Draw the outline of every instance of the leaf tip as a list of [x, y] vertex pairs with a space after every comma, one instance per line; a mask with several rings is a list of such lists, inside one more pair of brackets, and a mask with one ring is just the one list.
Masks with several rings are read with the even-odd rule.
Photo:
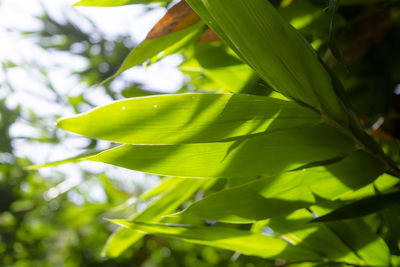
[[23, 170], [32, 171], [40, 169], [41, 165], [30, 165], [23, 168], [25, 169]]
[[118, 225], [126, 228], [129, 228], [130, 224], [129, 221], [118, 219], [111, 219], [105, 218], [106, 221], [107, 219], [107, 221]]
[[74, 117], [60, 118], [60, 119], [56, 121], [56, 125], [54, 125], [58, 128], [69, 131], [74, 132], [74, 127], [75, 129], [78, 122], [75, 118], [77, 117], [75, 115]]
[[73, 7], [80, 6], [84, 6], [82, 3], [82, 1], [79, 1], [75, 3], [71, 6]]

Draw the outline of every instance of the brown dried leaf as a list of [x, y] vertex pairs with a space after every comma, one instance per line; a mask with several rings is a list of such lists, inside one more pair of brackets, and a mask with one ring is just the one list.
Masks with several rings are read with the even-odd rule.
[[145, 40], [157, 38], [189, 27], [195, 24], [201, 20], [200, 18], [184, 0], [182, 0], [177, 4], [170, 8], [167, 12], [155, 26], [151, 30], [147, 35]]
[[203, 34], [199, 37], [198, 42], [200, 43], [217, 42], [222, 42], [222, 40], [212, 29], [208, 28], [207, 28]]

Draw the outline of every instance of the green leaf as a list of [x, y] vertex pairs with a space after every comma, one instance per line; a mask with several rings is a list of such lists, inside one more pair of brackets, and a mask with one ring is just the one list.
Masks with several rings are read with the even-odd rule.
[[128, 69], [137, 65], [143, 64], [147, 61], [152, 59], [157, 56], [164, 51], [168, 52], [163, 54], [170, 54], [176, 52], [184, 45], [188, 42], [192, 41], [199, 34], [204, 27], [204, 23], [200, 22], [199, 23], [184, 29], [157, 38], [145, 40], [133, 49], [129, 55], [125, 59], [118, 71], [115, 74], [101, 83], [103, 84], [109, 81]]
[[69, 131], [90, 137], [131, 144], [165, 144], [211, 142], [247, 135], [275, 131], [291, 127], [317, 123], [320, 119], [319, 115], [311, 110], [300, 106], [292, 102], [265, 97], [246, 95], [218, 94], [182, 94], [180, 95], [165, 95], [130, 99], [116, 102], [111, 104], [77, 116], [59, 121], [58, 126]]
[[[384, 173], [378, 177], [374, 182], [367, 185], [359, 189], [360, 190], [352, 191], [348, 192], [340, 196], [341, 201], [342, 200], [350, 200], [359, 199], [375, 195], [377, 190], [381, 192], [386, 192], [394, 188], [399, 182], [399, 178], [390, 175], [386, 173]], [[364, 165], [367, 166], [369, 165]]]
[[102, 151], [95, 151], [91, 150], [93, 151], [87, 151], [77, 156], [62, 160], [46, 163], [45, 164], [31, 165], [25, 168], [28, 170], [36, 170], [47, 167], [52, 167], [64, 164], [71, 163], [75, 163], [84, 160], [88, 157], [95, 155], [101, 152]]
[[400, 202], [400, 192], [396, 192], [394, 193], [379, 195], [375, 196], [356, 201], [347, 205], [341, 207], [325, 215], [312, 220], [312, 222], [323, 222], [340, 220], [353, 218], [368, 215], [377, 212], [390, 206]]
[[[327, 223], [326, 226], [332, 231], [350, 248], [365, 261], [364, 265], [371, 266], [389, 266], [390, 256], [390, 251], [384, 240], [377, 235], [366, 222], [360, 219], [352, 219], [352, 220], [332, 222]], [[315, 206], [310, 209], [317, 213], [326, 213], [326, 209], [319, 206]]]
[[330, 77], [318, 60], [317, 56], [310, 46], [288, 22], [284, 20], [269, 2], [264, 0], [243, 1], [239, 0], [189, 0], [187, 1], [204, 20], [216, 32], [260, 75], [271, 87], [288, 97], [307, 104], [340, 122], [347, 123], [347, 116], [341, 104], [334, 91]]
[[314, 193], [325, 198], [332, 199], [336, 199], [352, 192], [356, 191], [372, 182], [380, 175], [384, 172], [384, 166], [373, 156], [363, 151], [356, 151], [356, 152], [335, 163], [323, 166], [303, 169], [304, 178], [299, 177], [296, 179], [304, 179], [304, 183], [307, 184]]
[[226, 92], [237, 93], [242, 92], [245, 87], [249, 84], [254, 84], [259, 78], [249, 66], [234, 55], [233, 52], [226, 49], [226, 44], [222, 43], [196, 43], [194, 46], [194, 55], [203, 74], [207, 76], [221, 87]]
[[182, 239], [192, 243], [211, 246], [224, 249], [234, 250], [246, 255], [252, 255], [267, 258], [283, 258], [294, 261], [305, 260], [320, 260], [319, 256], [300, 247], [293, 246], [278, 238], [266, 236], [258, 233], [252, 233], [248, 231], [243, 231], [230, 228], [216, 227], [200, 227], [180, 225], [146, 223], [137, 221], [133, 222], [118, 220], [109, 220], [112, 222], [133, 230], [144, 232], [150, 234]]
[[324, 166], [305, 168], [299, 171], [294, 171], [271, 177], [267, 177], [239, 186], [218, 192], [189, 206], [186, 210], [173, 216], [196, 216], [204, 219], [234, 223], [247, 223], [265, 219], [282, 215], [303, 207], [307, 207], [315, 201], [310, 189], [316, 194], [333, 199], [337, 198], [347, 192], [356, 190], [372, 181], [383, 172], [383, 168], [381, 164], [366, 153], [358, 150], [357, 152], [335, 163]]
[[181, 183], [182, 182], [182, 178], [170, 177], [164, 177], [160, 183], [160, 184], [155, 187], [152, 188], [141, 195], [140, 194], [140, 199], [143, 200], [148, 200], [154, 197], [170, 190], [170, 189], [175, 187], [176, 185]]
[[[175, 184], [171, 186], [160, 198], [150, 203], [148, 207], [142, 212], [135, 215], [131, 219], [155, 222], [158, 222], [162, 220], [162, 216], [166, 215], [172, 212], [195, 193], [198, 190], [211, 181], [205, 180], [181, 179]], [[102, 251], [102, 255], [109, 257], [117, 257], [128, 248], [143, 237], [143, 233], [129, 231], [128, 229], [120, 228], [111, 235]]]
[[170, 2], [166, 0], [82, 0], [72, 5], [75, 6], [87, 6], [106, 7], [110, 7], [126, 5], [135, 4], [144, 4], [157, 3], [161, 3]]
[[296, 186], [288, 190], [275, 188], [277, 190], [267, 190], [265, 184], [274, 178], [269, 179], [269, 181], [264, 180], [264, 188], [262, 183], [256, 182], [246, 185], [219, 192], [193, 204], [187, 210], [172, 216], [187, 217], [194, 216], [209, 220], [233, 223], [249, 223], [261, 220], [286, 214], [298, 209], [310, 206], [315, 201], [313, 195], [307, 187], [303, 186]]
[[353, 141], [332, 128], [324, 125], [303, 128], [299, 127], [246, 138], [239, 140], [227, 142], [173, 145], [124, 145], [101, 153], [87, 159], [106, 163], [134, 170], [161, 175], [183, 177], [222, 177], [251, 179], [263, 175], [274, 175], [283, 171], [297, 168], [305, 164], [317, 161], [326, 160], [347, 154], [354, 150], [355, 146]]
[[328, 227], [323, 224], [306, 224], [312, 217], [312, 213], [304, 209], [294, 212], [288, 216], [273, 218], [268, 221], [268, 225], [275, 233], [275, 235], [279, 236], [295, 245], [301, 244], [304, 248], [307, 248], [317, 254], [332, 261], [346, 263], [356, 265], [363, 265], [363, 260], [355, 254], [353, 250], [344, 243], [342, 239]]

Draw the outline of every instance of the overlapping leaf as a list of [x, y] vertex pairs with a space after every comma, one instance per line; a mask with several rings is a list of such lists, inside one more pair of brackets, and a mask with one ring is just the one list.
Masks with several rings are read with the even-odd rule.
[[[155, 174], [182, 177], [217, 178], [229, 178], [229, 186], [195, 203], [178, 215], [232, 223], [248, 223], [271, 218], [267, 223], [274, 231], [275, 237], [230, 228], [159, 224], [163, 216], [175, 211], [179, 205], [205, 184], [215, 180], [175, 180], [171, 178], [149, 193], [146, 199], [167, 190], [143, 212], [135, 216], [133, 221], [114, 220], [113, 222], [129, 228], [117, 231], [109, 240], [103, 254], [109, 256], [117, 256], [146, 233], [182, 239], [190, 242], [239, 251], [244, 254], [276, 259], [317, 261], [326, 260], [354, 265], [389, 266], [389, 250], [385, 243], [360, 219], [337, 223], [306, 224], [313, 218], [311, 212], [302, 208], [314, 205], [311, 209], [321, 215], [331, 210], [322, 206], [321, 197], [332, 200], [344, 197], [350, 198], [371, 193], [375, 189], [372, 182], [388, 168], [382, 155], [380, 161], [368, 151], [381, 151], [364, 139], [356, 118], [335, 94], [330, 76], [306, 41], [278, 13], [267, 0], [187, 0], [189, 4], [214, 31], [270, 86], [294, 101], [244, 95], [220, 94], [209, 95], [204, 94], [168, 95], [132, 99], [118, 102], [75, 117], [60, 121], [59, 126], [67, 130], [87, 136], [128, 144], [92, 156], [87, 159]], [[185, 2], [181, 1], [155, 26], [146, 39], [128, 57], [116, 75], [133, 66], [158, 59], [161, 51], [168, 54], [195, 40], [204, 31], [204, 25]], [[213, 83], [214, 88], [239, 92], [257, 75], [234, 56], [219, 53], [216, 46], [200, 43], [194, 46], [194, 61]], [[395, 202], [398, 197], [397, 193], [368, 199], [336, 210], [316, 221], [349, 218], [355, 215], [363, 215]], [[96, 1], [98, 5], [117, 5], [163, 1], [104, 1]], [[386, 189], [395, 183], [383, 175], [375, 182], [383, 184]], [[77, 5], [93, 5], [94, 1], [82, 0]], [[331, 125], [319, 124], [321, 119]]]
[[189, 27], [197, 23], [201, 20], [199, 16], [195, 13], [185, 1], [181, 1], [168, 10], [168, 11], [157, 23], [148, 34], [145, 39], [146, 40], [158, 38]]
[[[351, 220], [332, 222], [327, 223], [326, 226], [345, 242], [346, 245], [355, 252], [356, 252], [358, 256], [364, 260], [366, 265], [371, 266], [390, 266], [390, 254], [388, 246], [385, 243], [383, 239], [376, 234], [366, 222], [360, 219], [351, 219]], [[325, 214], [329, 209], [319, 206], [315, 206], [311, 209], [318, 214]], [[335, 206], [337, 204], [331, 203]]]
[[304, 209], [302, 210], [298, 210], [286, 217], [279, 217], [271, 219], [268, 223], [268, 226], [274, 230], [276, 235], [281, 236], [290, 242], [295, 245], [299, 244], [324, 258], [329, 258], [331, 261], [342, 262], [355, 265], [363, 265], [364, 263], [362, 259], [357, 255], [346, 245], [342, 239], [333, 232], [325, 225], [311, 225], [306, 223], [312, 218], [311, 213]]
[[400, 192], [395, 192], [390, 194], [378, 195], [359, 200], [349, 204], [341, 207], [323, 216], [317, 218], [312, 221], [316, 222], [320, 222], [333, 221], [359, 217], [371, 214], [379, 211], [397, 203], [400, 203]]
[[222, 177], [251, 179], [263, 175], [274, 175], [283, 171], [297, 168], [311, 162], [326, 160], [344, 155], [352, 152], [355, 148], [353, 141], [330, 127], [323, 125], [318, 125], [313, 127], [301, 128], [294, 128], [246, 138], [239, 140], [226, 142], [172, 145], [125, 145], [109, 150], [88, 158], [90, 160], [102, 162], [126, 168], [160, 175], [184, 177]]
[[265, 258], [283, 258], [294, 261], [311, 260], [319, 260], [322, 258], [316, 254], [299, 247], [292, 246], [288, 243], [278, 238], [266, 236], [261, 234], [238, 230], [230, 228], [216, 227], [201, 227], [178, 225], [154, 224], [139, 222], [133, 222], [118, 220], [112, 220], [110, 221], [133, 230], [139, 231], [151, 234], [182, 239], [189, 242], [237, 251], [246, 255], [253, 255]]
[[192, 40], [201, 33], [204, 25], [201, 22], [189, 27], [157, 38], [145, 40], [132, 50], [130, 54], [126, 58], [117, 72], [112, 76], [102, 83], [109, 81], [128, 69], [137, 65], [143, 64], [145, 62], [155, 57], [160, 53], [164, 51], [163, 56], [176, 52], [186, 44]]
[[338, 121], [346, 123], [347, 117], [343, 108], [334, 92], [330, 77], [318, 60], [311, 48], [289, 23], [283, 19], [268, 1], [260, 0], [249, 1], [231, 0], [189, 0], [187, 1], [215, 32], [231, 45], [246, 62], [255, 69], [258, 74], [272, 87], [290, 98], [306, 103], [310, 105]]
[[[158, 199], [153, 202], [142, 212], [132, 217], [133, 219], [151, 222], [158, 222], [162, 220], [162, 216], [166, 215], [172, 212], [177, 208], [185, 201], [189, 198], [198, 190], [210, 181], [203, 180], [179, 179], [165, 192]], [[143, 233], [130, 231], [128, 229], [120, 228], [110, 236], [102, 252], [103, 256], [113, 257], [117, 257], [128, 248], [143, 237]]]
[[248, 135], [270, 132], [298, 126], [317, 123], [320, 119], [319, 115], [311, 110], [302, 107], [292, 102], [271, 98], [247, 95], [217, 94], [185, 94], [181, 95], [165, 95], [130, 99], [114, 103], [77, 116], [59, 121], [58, 126], [66, 130], [90, 137], [131, 144], [169, 144], [211, 142]]
[[[199, 217], [204, 219], [234, 223], [247, 223], [265, 219], [282, 215], [301, 208], [310, 206], [315, 201], [311, 191], [318, 195], [334, 199], [347, 192], [356, 190], [368, 184], [383, 172], [383, 168], [380, 163], [364, 152], [359, 151], [336, 163], [330, 164], [326, 166], [315, 167], [286, 173], [273, 177], [266, 177], [241, 186], [236, 187], [221, 191], [193, 204], [182, 213], [175, 215], [188, 217], [193, 216]], [[366, 165], [363, 168], [359, 168], [356, 163], [362, 163]]]

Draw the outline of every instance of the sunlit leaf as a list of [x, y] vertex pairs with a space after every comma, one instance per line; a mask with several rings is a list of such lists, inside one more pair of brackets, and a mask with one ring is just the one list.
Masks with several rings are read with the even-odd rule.
[[283, 171], [293, 169], [315, 161], [326, 160], [344, 155], [354, 150], [354, 142], [332, 128], [322, 125], [303, 128], [299, 127], [241, 139], [228, 142], [170, 145], [124, 145], [101, 153], [88, 159], [144, 172], [168, 176], [189, 177], [221, 177], [253, 179], [261, 175], [273, 175]]
[[[383, 172], [383, 168], [381, 164], [367, 154], [359, 151], [341, 160], [325, 166], [306, 168], [298, 171], [294, 171], [271, 177], [267, 177], [239, 186], [220, 191], [204, 199], [194, 203], [181, 213], [176, 214], [175, 216], [196, 216], [204, 219], [211, 220], [235, 223], [244, 222], [252, 222], [282, 215], [303, 207], [307, 207], [314, 202], [314, 198], [311, 192], [329, 198], [335, 199], [347, 192], [356, 190], [363, 186], [368, 184]], [[361, 163], [366, 164], [359, 168]]]
[[[344, 243], [354, 251], [365, 261], [365, 265], [370, 266], [389, 266], [390, 256], [389, 249], [382, 238], [372, 230], [370, 226], [361, 219], [353, 219], [351, 220], [332, 222], [327, 223], [326, 226], [342, 239]], [[326, 213], [325, 209], [319, 206], [315, 206], [311, 209], [318, 214], [322, 212]]]
[[341, 122], [346, 122], [346, 114], [335, 93], [329, 76], [308, 44], [288, 22], [284, 20], [268, 1], [260, 0], [247, 1], [235, 0], [209, 0], [205, 1], [197, 0], [187, 0], [192, 7], [217, 34], [235, 49], [244, 59], [271, 87], [288, 97], [308, 104]]
[[156, 56], [160, 53], [168, 49], [169, 49], [168, 54], [178, 51], [182, 46], [199, 35], [204, 26], [200, 21], [199, 23], [184, 29], [157, 38], [145, 40], [133, 49], [129, 55], [126, 58], [117, 72], [113, 76], [102, 82], [105, 83], [114, 78], [123, 72], [132, 67], [142, 64]]
[[206, 44], [202, 43], [198, 43], [194, 45], [194, 55], [201, 69], [202, 73], [219, 85], [225, 92], [236, 93], [244, 92], [242, 91], [251, 84], [255, 84], [259, 79], [254, 70], [245, 63], [239, 59], [236, 55], [232, 55], [231, 51], [227, 49], [225, 44], [219, 43]]
[[307, 224], [307, 222], [312, 218], [312, 214], [304, 209], [298, 210], [288, 216], [284, 217], [273, 218], [268, 221], [268, 227], [272, 228], [276, 236], [279, 236], [295, 245], [301, 244], [305, 248], [307, 248], [317, 254], [330, 259], [331, 261], [338, 262], [342, 262], [355, 265], [363, 265], [364, 263], [362, 259], [357, 255], [354, 252], [340, 237], [324, 224], [317, 225]]
[[252, 255], [267, 258], [284, 258], [288, 260], [318, 260], [322, 257], [296, 246], [292, 246], [286, 242], [278, 238], [266, 236], [261, 234], [252, 233], [248, 231], [243, 231], [230, 228], [216, 227], [201, 227], [178, 225], [173, 225], [146, 223], [136, 221], [134, 222], [119, 220], [109, 220], [112, 222], [128, 228], [134, 230], [156, 235], [182, 239], [186, 241], [198, 244], [207, 245], [225, 249], [234, 250], [246, 255]]
[[144, 200], [148, 200], [152, 198], [162, 194], [170, 190], [182, 182], [182, 178], [170, 177], [164, 177], [160, 183], [156, 186], [150, 189], [141, 195], [140, 194], [140, 199]]
[[59, 121], [58, 126], [66, 130], [90, 137], [131, 144], [165, 144], [211, 142], [248, 135], [275, 131], [298, 126], [317, 123], [320, 118], [318, 114], [295, 103], [271, 98], [247, 95], [217, 94], [185, 94], [181, 95], [165, 95], [130, 99], [116, 102], [81, 115]]
[[314, 201], [314, 197], [308, 188], [303, 186], [296, 186], [288, 190], [284, 187], [282, 190], [269, 190], [259, 182], [255, 182], [250, 185], [246, 185], [217, 193], [195, 203], [182, 213], [173, 216], [180, 216], [189, 217], [194, 216], [209, 220], [233, 223], [248, 223], [273, 217], [283, 215], [298, 209], [310, 206]]
[[25, 168], [28, 170], [36, 170], [47, 167], [52, 167], [64, 164], [71, 163], [75, 163], [84, 160], [88, 157], [93, 156], [101, 152], [102, 151], [88, 151], [86, 152], [81, 154], [67, 159], [51, 162], [42, 164], [34, 165], [32, 165]]
[[399, 183], [399, 179], [397, 177], [390, 175], [386, 173], [384, 173], [378, 177], [374, 182], [367, 185], [363, 187], [358, 190], [350, 192], [348, 192], [340, 196], [340, 199], [344, 200], [348, 200], [361, 199], [367, 197], [372, 196], [376, 194], [376, 190], [383, 192], [386, 192], [392, 189]]
[[[172, 212], [204, 185], [210, 182], [205, 180], [180, 179], [177, 183], [172, 186], [158, 199], [149, 204], [149, 206], [142, 212], [137, 214], [131, 218], [137, 220], [141, 221], [158, 222], [162, 220], [162, 216], [166, 215]], [[117, 257], [128, 248], [143, 237], [143, 233], [129, 231], [128, 229], [120, 228], [113, 233], [109, 238], [102, 252], [103, 255], [109, 257]]]

